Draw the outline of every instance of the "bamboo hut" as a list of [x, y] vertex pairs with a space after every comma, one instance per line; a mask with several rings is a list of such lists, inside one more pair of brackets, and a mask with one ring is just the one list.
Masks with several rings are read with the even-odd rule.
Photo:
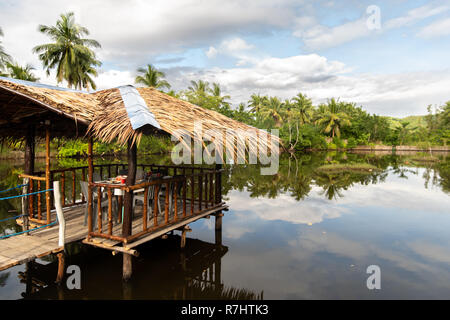
[[[236, 142], [211, 139], [211, 144], [224, 144], [227, 151], [235, 155], [246, 151], [256, 153], [263, 148], [271, 148], [271, 142], [278, 141], [277, 137], [229, 118], [214, 111], [205, 109], [167, 95], [152, 88], [136, 88], [130, 85], [91, 93], [0, 77], [0, 142], [23, 140], [25, 144], [25, 172], [21, 177], [28, 180], [28, 192], [50, 189], [54, 180], [61, 181], [62, 208], [76, 207], [87, 202], [88, 214], [87, 230], [80, 224], [72, 236], [72, 240], [84, 239], [83, 242], [113, 251], [124, 253], [124, 278], [131, 277], [131, 255], [135, 254], [133, 247], [173, 230], [181, 230], [184, 240], [188, 223], [212, 215], [216, 216], [216, 236], [221, 237], [221, 213], [226, 207], [221, 198], [221, 170], [218, 164], [214, 169], [183, 166], [166, 166], [165, 170], [172, 170], [172, 179], [136, 184], [137, 159], [136, 148], [143, 134], [172, 135], [180, 139], [185, 135], [205, 146], [202, 136], [197, 133], [194, 122], [201, 120], [203, 130], [215, 133], [230, 132], [237, 138]], [[117, 142], [128, 147], [127, 179], [124, 186], [113, 186], [93, 181], [94, 170], [99, 170], [102, 177], [107, 170], [109, 175], [119, 172], [119, 167], [93, 165], [93, 140], [105, 142]], [[86, 138], [89, 142], [87, 167], [50, 170], [50, 140], [55, 137]], [[28, 228], [28, 223], [47, 225], [51, 223], [54, 200], [47, 190], [44, 209], [40, 195], [27, 197], [23, 210], [28, 213], [22, 222], [24, 228]], [[163, 205], [155, 201], [152, 209], [144, 205], [137, 220], [133, 215], [133, 194], [139, 190], [144, 190], [144, 203], [148, 203], [147, 193], [155, 188], [157, 193], [165, 189]], [[34, 169], [34, 148], [36, 139], [46, 139], [46, 171], [38, 173]], [[114, 224], [112, 217], [114, 195], [120, 189], [124, 195], [118, 205], [124, 207], [120, 225]], [[77, 180], [88, 180], [89, 194], [78, 199]], [[108, 221], [103, 225], [102, 200], [106, 193]], [[257, 136], [266, 136], [259, 141], [255, 136], [242, 137], [241, 132], [257, 130]], [[160, 168], [154, 165], [141, 164], [142, 170]], [[239, 150], [237, 140], [244, 142], [245, 150]], [[178, 189], [180, 193], [168, 194], [171, 188]], [[93, 212], [94, 201], [98, 201], [97, 212]], [[158, 212], [164, 204], [164, 213], [158, 217]], [[65, 188], [69, 179], [72, 184], [71, 188]], [[153, 215], [151, 219], [148, 211], [153, 209]]]

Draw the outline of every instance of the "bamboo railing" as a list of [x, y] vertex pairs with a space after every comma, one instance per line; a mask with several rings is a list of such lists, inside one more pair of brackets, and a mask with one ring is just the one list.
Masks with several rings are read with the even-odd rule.
[[[97, 216], [95, 226], [92, 219], [89, 219], [90, 223], [89, 227], [91, 231], [87, 237], [98, 237], [128, 243], [132, 242], [145, 235], [165, 228], [169, 226], [203, 213], [222, 205], [217, 196], [218, 189], [216, 185], [217, 177], [221, 174], [221, 170], [190, 168], [196, 173], [186, 173], [187, 168], [174, 167], [173, 173], [180, 173], [185, 172], [185, 174], [170, 176], [140, 183], [130, 186], [101, 183], [90, 183], [91, 190], [95, 190], [96, 212], [92, 213]], [[135, 194], [138, 190], [143, 196], [142, 209], [138, 211], [136, 205], [133, 209], [133, 226], [131, 235], [123, 236], [120, 226], [122, 206], [121, 196], [114, 196], [128, 192]], [[165, 169], [171, 166], [139, 165], [141, 166]], [[114, 209], [118, 212], [116, 222], [113, 218]], [[150, 213], [147, 205], [151, 199]], [[106, 208], [101, 206], [107, 201]]]
[[[96, 226], [92, 225], [93, 218], [89, 216], [89, 236], [96, 236], [124, 242], [130, 242], [146, 234], [185, 218], [194, 216], [211, 209], [221, 203], [221, 197], [217, 196], [221, 192], [220, 177], [221, 171], [206, 167], [145, 164], [140, 164], [136, 166], [144, 171], [158, 171], [171, 178], [161, 179], [129, 186], [97, 183], [98, 182], [89, 183], [90, 189], [93, 190], [94, 198], [97, 203], [97, 211], [92, 214], [103, 216], [107, 214], [105, 225], [102, 219], [97, 219]], [[144, 203], [148, 202], [148, 191], [152, 187], [157, 198], [164, 202], [154, 201], [153, 216], [150, 222], [147, 206], [143, 206], [140, 213], [142, 221], [142, 230], [126, 237], [117, 232], [113, 232], [114, 221], [111, 217], [115, 206], [120, 211], [123, 206], [123, 198], [115, 195], [115, 190], [119, 189], [122, 193], [134, 192], [140, 188], [145, 198]], [[65, 208], [84, 204], [88, 201], [81, 191], [80, 181], [88, 181], [88, 166], [82, 166], [69, 168], [50, 170], [49, 174], [51, 186], [55, 180], [60, 180], [61, 196], [61, 206]], [[28, 197], [28, 213], [30, 221], [47, 224], [51, 222], [51, 215], [44, 212], [55, 209], [53, 194], [49, 192], [50, 206], [48, 210], [43, 203], [44, 196], [40, 194]], [[127, 164], [99, 164], [93, 166], [93, 176], [101, 180], [116, 176], [123, 170], [127, 170]], [[36, 172], [32, 175], [20, 175], [24, 178], [29, 178], [29, 192], [44, 190], [46, 183], [45, 172]], [[101, 214], [102, 201], [108, 200], [107, 213]], [[158, 206], [164, 211], [161, 219]], [[122, 223], [120, 214], [117, 223]], [[173, 205], [169, 213], [169, 203]], [[169, 190], [177, 190], [177, 192], [169, 192]]]

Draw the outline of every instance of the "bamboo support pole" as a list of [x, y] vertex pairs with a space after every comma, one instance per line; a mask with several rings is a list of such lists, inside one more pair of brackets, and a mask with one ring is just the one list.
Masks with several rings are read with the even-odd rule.
[[[45, 129], [46, 133], [46, 164], [45, 170], [46, 186], [46, 190], [51, 189], [50, 176], [50, 129], [48, 124]], [[47, 220], [47, 224], [50, 224], [51, 220], [51, 204], [50, 193], [48, 190], [46, 193], [46, 208]]]

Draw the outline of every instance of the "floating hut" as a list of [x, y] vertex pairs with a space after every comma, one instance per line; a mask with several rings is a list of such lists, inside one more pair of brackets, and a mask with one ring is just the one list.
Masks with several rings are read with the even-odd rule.
[[[23, 216], [16, 221], [23, 227], [23, 234], [0, 240], [0, 270], [50, 254], [58, 253], [61, 267], [57, 278], [61, 279], [64, 266], [63, 244], [76, 241], [123, 254], [123, 278], [130, 279], [132, 271], [132, 256], [138, 255], [137, 246], [174, 230], [181, 230], [183, 247], [189, 223], [213, 215], [216, 219], [216, 241], [221, 244], [221, 216], [227, 206], [221, 199], [221, 166], [175, 165], [164, 166], [137, 162], [137, 145], [143, 135], [172, 135], [181, 140], [186, 136], [206, 147], [205, 142], [195, 129], [195, 121], [201, 121], [203, 130], [218, 133], [230, 132], [236, 136], [236, 142], [211, 140], [211, 144], [225, 145], [226, 152], [239, 157], [238, 139], [245, 143], [246, 150], [257, 153], [259, 148], [271, 148], [270, 142], [277, 138], [259, 129], [257, 135], [268, 135], [265, 139], [258, 140], [248, 136], [242, 137], [242, 132], [256, 129], [211, 110], [205, 109], [170, 96], [152, 88], [136, 88], [129, 85], [91, 93], [0, 77], [0, 139], [2, 143], [20, 140], [25, 144], [25, 171], [20, 177], [24, 179]], [[57, 137], [88, 139], [88, 166], [59, 169], [52, 169], [50, 161], [50, 140]], [[93, 162], [93, 141], [114, 142], [127, 146], [127, 163], [100, 165]], [[36, 139], [45, 140], [46, 152], [45, 171], [37, 172], [34, 167]], [[105, 179], [115, 176], [126, 171], [126, 180], [124, 184], [104, 183]], [[161, 177], [141, 182], [136, 176], [148, 171], [161, 173]], [[83, 185], [87, 187], [87, 192], [83, 192]]]

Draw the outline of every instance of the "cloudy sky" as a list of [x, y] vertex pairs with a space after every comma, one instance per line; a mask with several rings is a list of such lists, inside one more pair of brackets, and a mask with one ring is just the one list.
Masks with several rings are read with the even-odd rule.
[[39, 24], [54, 25], [60, 13], [74, 11], [77, 22], [90, 29], [90, 37], [99, 41], [103, 47], [96, 52], [103, 63], [96, 82], [100, 89], [133, 83], [137, 68], [151, 63], [166, 72], [168, 80], [175, 90], [187, 89], [190, 80], [203, 80], [220, 83], [225, 93], [231, 95], [233, 104], [246, 101], [252, 93], [268, 94], [288, 98], [301, 91], [311, 97], [315, 103], [325, 102], [327, 98], [334, 97], [362, 105], [371, 112], [383, 115], [400, 116], [426, 113], [427, 104], [442, 104], [450, 99], [450, 1], [408, 1], [402, 0], [380, 1], [341, 0], [337, 1], [273, 0], [220, 1], [216, 0], [127, 0], [71, 0], [0, 0], [0, 25], [5, 35], [2, 41], [4, 47], [18, 62], [32, 64], [43, 83], [56, 84], [53, 77], [46, 78], [40, 62], [31, 50], [37, 44], [46, 43], [50, 40], [36, 30]]

